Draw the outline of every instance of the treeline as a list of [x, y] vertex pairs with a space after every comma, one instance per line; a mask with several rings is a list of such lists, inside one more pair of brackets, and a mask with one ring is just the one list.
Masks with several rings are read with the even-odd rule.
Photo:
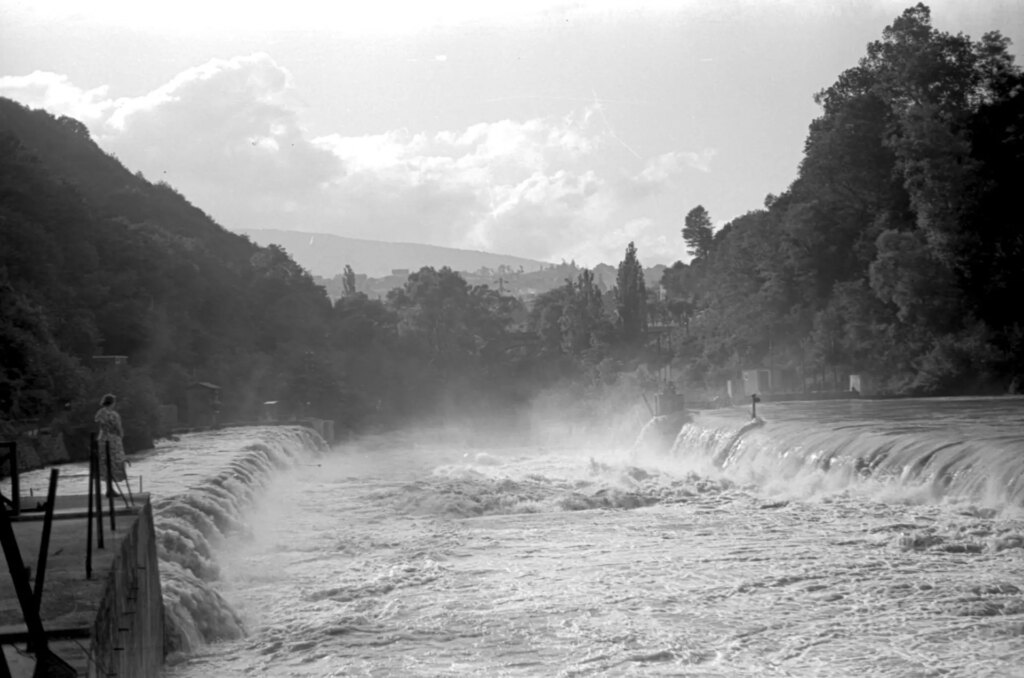
[[[69, 432], [89, 430], [102, 393], [116, 392], [132, 448], [146, 447], [160, 431], [160, 405], [177, 405], [182, 425], [189, 423], [187, 390], [198, 381], [220, 386], [217, 421], [255, 421], [268, 401], [277, 401], [276, 415], [335, 419], [340, 429], [394, 424], [439, 414], [515, 410], [554, 382], [580, 378], [582, 367], [538, 333], [524, 304], [485, 285], [471, 285], [449, 269], [422, 268], [380, 301], [356, 292], [354, 271], [346, 270], [344, 296], [334, 302], [279, 246], [260, 248], [244, 237], [226, 231], [169, 186], [132, 173], [96, 146], [82, 123], [0, 99], [0, 435], [11, 436], [19, 429], [47, 425]], [[621, 342], [610, 324], [601, 338], [626, 353], [640, 335], [632, 318]], [[95, 356], [125, 356], [121, 366]]]
[[[703, 207], [686, 216], [682, 239], [694, 258], [664, 271], [661, 296], [645, 282], [638, 251], [630, 242], [611, 282], [583, 268], [528, 306], [488, 285], [473, 285], [451, 270], [423, 268], [379, 300], [358, 292], [351, 268], [342, 277], [343, 296], [335, 301], [280, 247], [261, 247], [222, 228], [169, 186], [132, 173], [97, 147], [82, 124], [0, 99], [0, 436], [28, 426], [50, 425], [66, 431], [89, 430], [100, 394], [117, 392], [133, 448], [145, 447], [159, 430], [159, 405], [175, 405], [187, 421], [187, 390], [197, 381], [221, 387], [218, 421], [253, 421], [266, 401], [282, 402], [280, 414], [335, 419], [341, 429], [394, 424], [443, 413], [515, 412], [555, 386], [565, 386], [572, 396], [551, 405], [548, 414], [605, 416], [598, 393], [624, 385], [635, 406], [640, 388], [655, 388], [657, 368], [671, 361], [687, 387], [718, 391], [743, 368], [768, 367], [793, 376], [792, 388], [845, 389], [848, 373], [872, 375], [891, 393], [1005, 392], [1017, 388], [1024, 373], [1024, 307], [1015, 296], [1024, 281], [1024, 234], [1014, 194], [1024, 170], [1024, 81], [1003, 37], [991, 32], [978, 41], [933, 30], [927, 6], [919, 5], [904, 12], [858, 64], [817, 95], [823, 114], [812, 123], [798, 177], [786, 192], [716, 231]], [[93, 359], [100, 355], [127, 356], [127, 364], [112, 368]]]
[[[166, 184], [153, 184], [132, 173], [93, 144], [84, 125], [0, 99], [0, 397], [0, 425], [9, 430], [33, 421], [77, 428], [87, 427], [104, 391], [117, 392], [135, 446], [146, 446], [158, 428], [158, 404], [185, 405], [185, 389], [197, 379], [224, 386], [224, 418], [251, 412], [258, 398], [292, 389], [287, 376], [301, 363], [308, 337], [331, 308], [324, 294], [284, 253], [273, 248], [262, 249], [218, 226]], [[100, 355], [127, 356], [127, 366], [113, 367], [93, 359]]]
[[1024, 172], [1024, 81], [1003, 36], [993, 31], [977, 41], [933, 29], [928, 8], [920, 4], [903, 12], [867, 50], [866, 56], [815, 97], [823, 113], [811, 124], [797, 178], [783, 195], [767, 197], [764, 208], [743, 215], [713, 233], [710, 216], [701, 206], [687, 214], [683, 235], [693, 257], [689, 264], [678, 263], [665, 272], [666, 310], [680, 327], [678, 359], [691, 383], [713, 387], [745, 368], [770, 367], [796, 376], [791, 388], [846, 388], [845, 374], [870, 374], [885, 392], [925, 394], [1002, 393], [1021, 390], [1024, 367], [1024, 235], [1019, 190]]

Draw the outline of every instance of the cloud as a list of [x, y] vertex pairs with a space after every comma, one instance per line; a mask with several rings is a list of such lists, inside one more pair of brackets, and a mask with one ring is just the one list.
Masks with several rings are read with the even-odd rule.
[[323, 232], [381, 240], [407, 241], [494, 251], [552, 261], [574, 259], [587, 265], [618, 261], [627, 242], [668, 251], [667, 235], [676, 233], [676, 224], [659, 224], [643, 212], [646, 199], [678, 189], [688, 170], [707, 171], [715, 151], [675, 151], [623, 164], [614, 135], [591, 106], [558, 116], [480, 122], [460, 129], [422, 130], [391, 129], [363, 135], [312, 134], [302, 126], [295, 82], [287, 70], [263, 53], [229, 59], [218, 59], [184, 71], [153, 91], [134, 97], [113, 98], [103, 86], [89, 91], [75, 87], [66, 77], [48, 72], [0, 80], [0, 93], [26, 103], [83, 119], [100, 145], [152, 180], [165, 180], [228, 228], [277, 228]]
[[84, 90], [70, 83], [67, 76], [45, 71], [35, 71], [27, 76], [0, 76], [0, 95], [13, 99], [33, 108], [41, 108], [57, 113], [70, 116], [88, 124], [102, 119], [113, 104], [108, 95], [108, 88], [103, 86], [89, 90]]
[[333, 178], [341, 166], [336, 156], [309, 142], [288, 99], [291, 89], [290, 75], [265, 53], [225, 60], [218, 59], [184, 71], [159, 88], [138, 97], [110, 98], [106, 87], [85, 91], [70, 84], [65, 76], [39, 72], [19, 78], [0, 78], [0, 93], [30, 105], [78, 118], [88, 125], [95, 139], [106, 150], [117, 154], [127, 166], [141, 171], [152, 180], [166, 180], [196, 203], [230, 215], [243, 212], [229, 203], [249, 201], [255, 209], [264, 209], [309, 196], [319, 182]]
[[225, 204], [234, 194], [236, 203], [249, 200], [255, 209], [274, 209], [279, 202], [309, 198], [318, 184], [331, 178], [341, 169], [337, 157], [310, 142], [289, 102], [292, 85], [289, 73], [264, 53], [227, 60], [214, 60], [179, 74], [168, 83], [144, 96], [119, 100], [97, 136], [99, 142], [117, 153], [126, 163], [137, 166], [151, 178], [166, 178], [198, 203]]
[[407, 233], [406, 239], [470, 248], [507, 252], [547, 259], [559, 256], [559, 251], [578, 237], [569, 230], [589, 213], [603, 183], [585, 167], [599, 141], [588, 138], [586, 130], [576, 129], [581, 120], [571, 115], [560, 119], [505, 120], [475, 124], [463, 130], [444, 130], [430, 135], [400, 130], [358, 137], [330, 135], [313, 139], [318, 147], [332, 151], [346, 171], [331, 182], [329, 199], [352, 229], [366, 229], [365, 237], [387, 233]]
[[690, 167], [706, 173], [711, 172], [711, 162], [717, 154], [717, 150], [713, 149], [705, 149], [699, 152], [686, 152], [681, 154], [686, 164]]

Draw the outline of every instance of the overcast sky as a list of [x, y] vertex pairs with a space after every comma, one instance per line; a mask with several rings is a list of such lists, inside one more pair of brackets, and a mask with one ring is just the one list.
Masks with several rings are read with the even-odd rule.
[[[228, 229], [276, 228], [484, 250], [550, 261], [616, 264], [632, 240], [644, 266], [687, 259], [680, 232], [686, 212], [702, 204], [718, 225], [761, 206], [767, 193], [781, 193], [794, 180], [809, 122], [819, 113], [811, 97], [859, 59], [911, 0], [749, 0], [557, 2], [553, 0], [456, 0], [328, 2], [309, 0], [227, 2], [184, 0], [155, 4], [129, 0], [0, 0], [0, 95], [84, 121], [101, 147], [153, 181], [165, 180]], [[1019, 62], [1024, 35], [1024, 0], [937, 0], [929, 3], [936, 28], [977, 37], [997, 29], [1012, 40]]]

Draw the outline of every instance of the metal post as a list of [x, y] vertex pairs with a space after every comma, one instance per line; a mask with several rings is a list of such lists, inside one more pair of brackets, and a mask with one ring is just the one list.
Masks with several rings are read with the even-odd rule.
[[49, 545], [59, 472], [58, 468], [52, 468], [51, 472], [46, 505], [38, 559], [36, 567], [36, 574], [34, 592], [34, 596], [36, 607], [41, 610], [41, 600], [45, 578]]
[[6, 660], [2, 647], [0, 647], [0, 678], [13, 678]]
[[752, 419], [756, 419], [757, 415], [756, 414], [756, 404], [761, 401], [757, 394], [752, 394], [751, 398], [752, 402]]
[[116, 531], [115, 508], [114, 493], [113, 489], [114, 485], [112, 477], [112, 462], [110, 452], [110, 444], [109, 440], [105, 442], [105, 460], [107, 475], [107, 479], [106, 483], [107, 489], [107, 496], [109, 504], [110, 526], [112, 532]]
[[11, 489], [13, 505], [13, 515], [18, 515], [20, 512], [20, 472], [16, 441], [10, 444], [11, 449], [9, 458], [11, 469]]
[[88, 477], [88, 482], [87, 539], [86, 564], [86, 578], [91, 580], [92, 568], [93, 519], [94, 470], [97, 451], [97, 441], [94, 433], [90, 440], [89, 470]]
[[12, 580], [30, 638], [30, 643], [35, 653], [45, 652], [47, 647], [47, 641], [23, 560], [21, 556], [8, 512], [5, 506], [0, 501], [0, 537]]
[[97, 548], [101, 549], [105, 548], [104, 544], [103, 521], [102, 496], [101, 485], [99, 452], [97, 447], [97, 453], [94, 457], [95, 471], [95, 479], [94, 488], [96, 500], [96, 516], [97, 538]]
[[[130, 480], [128, 476], [127, 472], [125, 472], [125, 478], [124, 482], [126, 491], [128, 496], [126, 500], [125, 499], [126, 506], [134, 506], [134, 497], [131, 490], [130, 485]], [[140, 477], [140, 492], [141, 490], [141, 475]]]
[[[11, 473], [11, 511], [12, 515], [17, 516], [20, 512], [20, 484], [17, 449], [17, 443], [13, 441], [0, 443], [0, 448], [9, 448], [6, 456], [10, 465]], [[3, 456], [0, 454], [0, 463], [2, 463]]]

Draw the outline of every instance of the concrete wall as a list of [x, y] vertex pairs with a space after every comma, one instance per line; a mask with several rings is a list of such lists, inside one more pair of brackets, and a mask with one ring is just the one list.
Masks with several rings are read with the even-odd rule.
[[[125, 526], [118, 522], [118, 530], [128, 529], [120, 545], [120, 552], [113, 562], [92, 630], [92, 655], [95, 661], [89, 675], [99, 677], [146, 678], [159, 676], [164, 659], [163, 606], [151, 503], [147, 502], [136, 517], [118, 516]], [[135, 520], [129, 528], [126, 523], [130, 520]]]

